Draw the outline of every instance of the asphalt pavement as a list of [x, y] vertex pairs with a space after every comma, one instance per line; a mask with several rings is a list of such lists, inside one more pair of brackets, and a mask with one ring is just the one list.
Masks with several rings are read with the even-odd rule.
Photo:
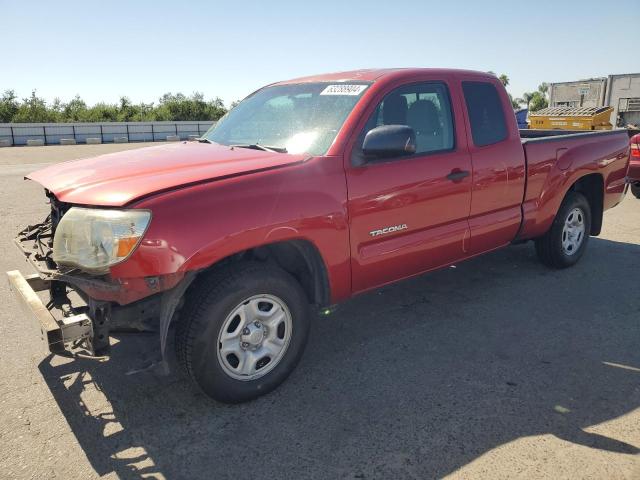
[[[124, 373], [142, 365], [157, 351], [155, 335], [114, 334], [111, 360], [104, 362], [43, 356], [36, 334], [12, 298], [6, 282], [0, 282], [0, 479], [89, 479], [93, 478], [174, 479], [316, 478], [321, 479], [467, 479], [640, 479], [640, 201], [628, 195], [621, 205], [605, 214], [603, 235], [592, 239], [579, 265], [557, 272], [538, 264], [532, 244], [514, 246], [435, 272], [354, 298], [332, 314], [315, 320], [305, 356], [292, 376], [273, 393], [249, 403], [233, 406], [219, 404], [198, 393], [176, 369], [167, 378], [145, 373], [128, 376]], [[22, 180], [24, 174], [44, 164], [145, 145], [124, 145], [0, 148], [0, 271], [31, 269], [11, 243], [16, 231], [48, 214], [41, 186]]]

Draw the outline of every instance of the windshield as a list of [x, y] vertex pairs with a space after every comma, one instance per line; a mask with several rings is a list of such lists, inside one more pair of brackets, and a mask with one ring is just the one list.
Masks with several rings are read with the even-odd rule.
[[322, 155], [326, 153], [344, 122], [347, 116], [370, 84], [365, 82], [341, 83], [322, 82], [271, 86], [264, 88], [244, 100], [222, 118], [202, 138], [219, 144], [243, 146], [249, 148], [258, 146], [277, 151], [291, 153], [308, 153], [314, 155]]

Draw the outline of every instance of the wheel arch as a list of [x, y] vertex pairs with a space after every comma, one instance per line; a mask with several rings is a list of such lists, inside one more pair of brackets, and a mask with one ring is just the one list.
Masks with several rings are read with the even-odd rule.
[[[304, 239], [289, 239], [265, 244], [239, 251], [222, 258], [205, 268], [199, 271], [198, 277], [205, 279], [204, 273], [209, 273], [221, 268], [227, 267], [235, 262], [251, 260], [275, 264], [293, 276], [302, 287], [310, 303], [321, 307], [328, 306], [331, 301], [331, 292], [327, 268], [318, 248], [311, 241]], [[197, 277], [194, 283], [199, 282]]]
[[556, 176], [550, 176], [547, 180], [545, 186], [536, 197], [524, 201], [523, 208], [523, 223], [517, 241], [537, 238], [545, 234], [551, 227], [562, 204], [566, 198], [568, 193], [573, 191], [578, 192], [585, 196], [591, 208], [592, 225], [589, 234], [595, 236], [600, 233], [603, 221], [604, 199], [604, 180], [602, 174], [593, 172], [588, 172], [582, 175], [564, 179]]
[[567, 192], [573, 191], [578, 192], [585, 196], [591, 208], [591, 226], [590, 235], [595, 236], [599, 235], [601, 231], [603, 222], [604, 202], [604, 181], [603, 176], [599, 173], [592, 173], [581, 177], [573, 183]]

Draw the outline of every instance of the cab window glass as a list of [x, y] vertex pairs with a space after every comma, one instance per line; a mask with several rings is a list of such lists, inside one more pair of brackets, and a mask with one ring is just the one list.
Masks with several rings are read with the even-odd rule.
[[484, 82], [462, 82], [463, 90], [468, 113], [473, 141], [476, 146], [484, 146], [494, 144], [507, 139], [507, 130], [506, 123], [501, 101], [496, 88], [493, 84]]
[[273, 85], [262, 89], [252, 94], [231, 110], [206, 133], [203, 137], [213, 142], [224, 145], [259, 145], [290, 153], [306, 153], [312, 155], [324, 155], [330, 147], [348, 116], [369, 86], [369, 82], [342, 83], [312, 82], [308, 83]]
[[361, 136], [360, 146], [367, 132], [376, 127], [384, 125], [408, 125], [413, 129], [416, 135], [416, 154], [433, 152], [454, 149], [454, 130], [450, 100], [446, 86], [442, 83], [433, 83], [429, 82], [404, 86], [390, 92], [377, 107], [369, 119]]

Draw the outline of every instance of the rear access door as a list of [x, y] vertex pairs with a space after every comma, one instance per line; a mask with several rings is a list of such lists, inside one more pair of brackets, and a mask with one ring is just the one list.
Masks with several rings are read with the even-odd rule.
[[520, 227], [522, 216], [521, 208], [525, 189], [526, 173], [524, 153], [511, 104], [504, 88], [499, 84], [499, 80], [489, 81], [485, 78], [478, 80], [471, 75], [466, 78], [462, 75], [461, 82], [466, 112], [469, 147], [473, 169], [472, 200], [469, 221], [470, 231], [469, 254], [473, 255], [497, 248], [511, 242], [515, 237]]

